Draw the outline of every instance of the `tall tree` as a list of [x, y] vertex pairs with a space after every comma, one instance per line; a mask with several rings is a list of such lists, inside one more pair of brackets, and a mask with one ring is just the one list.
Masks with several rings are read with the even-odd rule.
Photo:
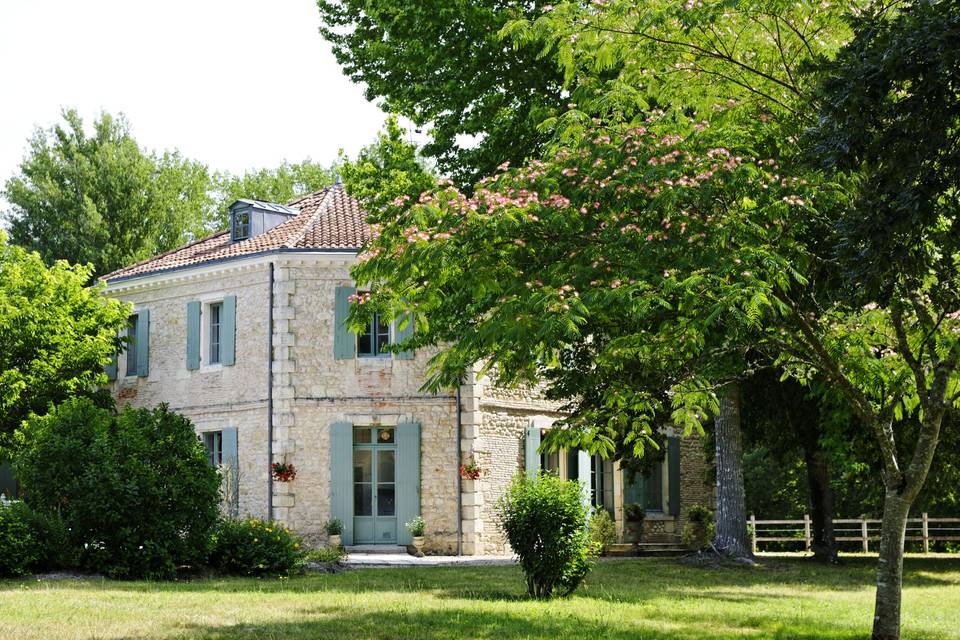
[[284, 162], [275, 168], [266, 168], [248, 171], [241, 175], [234, 175], [227, 172], [215, 174], [214, 181], [217, 203], [214, 216], [217, 226], [227, 226], [227, 207], [238, 199], [247, 198], [283, 204], [298, 197], [321, 189], [334, 183], [337, 178], [337, 165], [325, 166], [307, 159], [299, 163]]
[[497, 34], [508, 21], [521, 16], [537, 17], [548, 3], [511, 0], [432, 0], [412, 3], [395, 0], [317, 0], [322, 19], [321, 34], [332, 43], [334, 55], [352, 81], [365, 84], [368, 100], [383, 99], [387, 109], [410, 118], [419, 126], [429, 126], [432, 141], [423, 148], [426, 156], [437, 159], [438, 169], [467, 189], [505, 160], [519, 165], [550, 137], [537, 128], [544, 119], [555, 115], [566, 101], [561, 70], [553, 59], [542, 55], [541, 46], [517, 46], [504, 42]]
[[[958, 388], [960, 285], [957, 258], [960, 253], [960, 114], [960, 1], [954, 0], [907, 2], [899, 13], [880, 7], [854, 19], [855, 37], [824, 69], [820, 118], [812, 137], [827, 167], [853, 174], [852, 205], [838, 220], [838, 259], [846, 268], [849, 297], [865, 306], [857, 321], [869, 330], [857, 341], [825, 331], [825, 327], [797, 318], [811, 347], [866, 426], [876, 435], [883, 463], [884, 505], [873, 637], [883, 639], [900, 637], [901, 582], [906, 520], [932, 465], [947, 411], [960, 399]], [[920, 427], [911, 433], [904, 423], [915, 412]]]
[[90, 274], [89, 268], [59, 261], [48, 267], [37, 253], [9, 244], [0, 231], [0, 376], [0, 445], [4, 436], [13, 432], [30, 413], [44, 414], [50, 405], [74, 396], [93, 396], [106, 380], [104, 367], [121, 346], [118, 336], [126, 323], [129, 310], [126, 305], [102, 295], [99, 287], [86, 287]]
[[101, 275], [136, 261], [173, 248], [203, 233], [209, 221], [205, 217], [210, 210], [210, 177], [205, 166], [172, 152], [158, 156], [139, 147], [124, 117], [102, 113], [88, 133], [76, 111], [67, 109], [63, 114], [64, 121], [46, 130], [38, 129], [30, 141], [30, 150], [20, 166], [19, 173], [5, 183], [5, 196], [13, 206], [3, 214], [8, 223], [12, 242], [38, 252], [48, 264], [61, 259], [77, 264], [93, 264], [93, 276]]

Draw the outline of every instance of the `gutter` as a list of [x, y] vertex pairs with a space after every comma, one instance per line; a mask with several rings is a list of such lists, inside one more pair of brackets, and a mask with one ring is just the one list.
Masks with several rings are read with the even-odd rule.
[[463, 556], [462, 533], [462, 479], [460, 473], [460, 469], [462, 462], [462, 417], [461, 384], [456, 387], [456, 445], [457, 459], [456, 490], [457, 512], [457, 556]]
[[273, 372], [272, 368], [274, 357], [273, 341], [274, 325], [274, 285], [275, 281], [274, 264], [272, 260], [269, 264], [268, 330], [267, 334], [268, 360], [267, 385], [267, 429], [268, 433], [267, 444], [268, 463], [267, 472], [267, 486], [268, 490], [267, 503], [268, 520], [272, 521], [274, 517], [273, 492], [273, 475], [272, 471], [273, 453], [273, 435], [274, 431], [273, 416], [274, 411], [273, 394]]

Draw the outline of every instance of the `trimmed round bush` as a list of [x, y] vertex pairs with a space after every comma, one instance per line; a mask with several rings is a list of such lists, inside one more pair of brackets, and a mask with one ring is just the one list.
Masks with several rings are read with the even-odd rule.
[[67, 400], [44, 416], [31, 418], [18, 433], [18, 450], [14, 461], [25, 502], [38, 513], [61, 517], [71, 549], [76, 550], [79, 568], [120, 578], [170, 578], [180, 566], [202, 564], [208, 552], [211, 533], [218, 519], [220, 500], [220, 479], [217, 470], [212, 468], [189, 420], [161, 406], [153, 410], [126, 408], [118, 416], [86, 399]]
[[14, 577], [24, 575], [30, 572], [37, 561], [39, 557], [38, 549], [39, 545], [26, 514], [26, 510], [15, 504], [5, 506], [0, 502], [0, 577]]
[[244, 575], [286, 575], [301, 564], [304, 556], [301, 539], [281, 523], [250, 518], [241, 520], [221, 519], [214, 536], [210, 565], [226, 573]]
[[520, 473], [496, 505], [499, 526], [519, 560], [526, 577], [528, 594], [540, 598], [549, 598], [557, 591], [564, 596], [572, 593], [590, 571], [593, 557], [587, 526], [588, 508], [584, 505], [579, 484], [574, 481], [562, 481], [554, 474], [542, 473], [533, 480]]

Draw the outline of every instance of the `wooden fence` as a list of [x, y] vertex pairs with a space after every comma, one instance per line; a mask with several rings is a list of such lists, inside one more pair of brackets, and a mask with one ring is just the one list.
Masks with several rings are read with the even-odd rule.
[[[812, 542], [812, 523], [808, 514], [801, 520], [759, 520], [752, 514], [750, 520], [753, 551], [758, 552], [758, 543], [803, 544], [805, 549], [810, 551]], [[905, 541], [922, 542], [923, 553], [929, 553], [931, 541], [953, 541], [960, 542], [960, 518], [931, 518], [924, 512], [920, 518], [908, 518]], [[880, 540], [881, 519], [833, 519], [836, 542], [860, 542], [863, 552], [869, 552], [871, 542]]]

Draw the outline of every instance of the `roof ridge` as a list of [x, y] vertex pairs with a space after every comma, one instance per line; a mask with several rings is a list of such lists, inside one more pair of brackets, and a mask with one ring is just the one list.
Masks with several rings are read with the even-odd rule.
[[303, 194], [296, 197], [292, 199], [287, 201], [284, 206], [292, 206], [296, 203], [300, 202], [309, 198], [314, 197], [329, 190], [336, 185], [329, 185], [318, 190]]
[[227, 228], [210, 234], [201, 238], [196, 239], [184, 244], [164, 252], [144, 259], [129, 265], [124, 266], [100, 277], [98, 278], [105, 281], [115, 274], [126, 271], [181, 251], [198, 244], [209, 240], [225, 233], [229, 233], [231, 229]]
[[335, 196], [334, 186], [324, 188], [325, 193], [323, 199], [312, 214], [310, 218], [297, 233], [289, 240], [282, 245], [287, 248], [292, 248], [305, 238], [309, 230], [315, 223], [321, 214], [326, 213]]

